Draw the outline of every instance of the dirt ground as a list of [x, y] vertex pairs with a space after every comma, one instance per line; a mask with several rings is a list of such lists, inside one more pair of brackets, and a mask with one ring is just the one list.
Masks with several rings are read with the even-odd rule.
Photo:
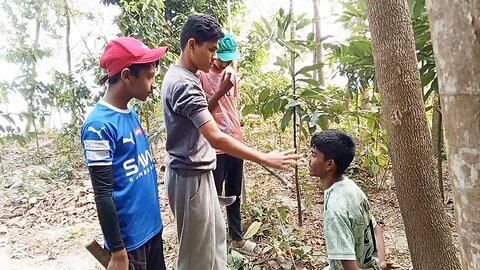
[[[45, 154], [52, 160], [40, 165], [34, 165], [30, 151], [7, 146], [2, 149], [2, 153], [9, 153], [8, 159], [2, 159], [2, 170], [0, 174], [0, 269], [59, 269], [86, 270], [103, 269], [84, 247], [95, 238], [101, 243], [102, 239], [96, 213], [91, 185], [86, 169], [82, 167], [72, 172], [73, 178], [67, 181], [57, 181], [41, 175], [55, 159], [55, 151]], [[247, 212], [256, 206], [265, 207], [283, 205], [289, 209], [288, 220], [300, 233], [300, 239], [303, 244], [311, 246], [313, 264], [296, 267], [300, 269], [317, 269], [326, 261], [322, 227], [321, 211], [323, 200], [321, 188], [317, 180], [306, 176], [305, 160], [300, 166], [300, 170], [303, 204], [303, 227], [298, 227], [296, 193], [258, 165], [247, 162], [245, 172], [247, 203], [244, 227], [248, 227], [252, 214]], [[405, 266], [410, 266], [409, 252], [402, 221], [391, 177], [387, 174], [385, 188], [378, 188], [368, 181], [361, 181], [373, 207], [376, 218], [384, 227], [388, 258]], [[174, 220], [169, 208], [163, 183], [163, 173], [159, 172], [159, 186], [164, 228], [165, 253], [169, 269], [173, 269], [176, 245]], [[269, 150], [268, 140], [264, 140], [265, 133], [255, 128], [246, 128], [246, 143], [258, 145], [260, 149]], [[455, 232], [450, 182], [446, 174], [445, 182], [446, 198], [450, 201], [446, 206], [453, 232]], [[44, 149], [54, 149], [51, 141], [43, 142]], [[265, 269], [276, 269], [275, 263], [269, 260]], [[293, 173], [282, 173], [283, 177], [292, 181]], [[157, 160], [163, 160], [160, 149], [156, 149]]]

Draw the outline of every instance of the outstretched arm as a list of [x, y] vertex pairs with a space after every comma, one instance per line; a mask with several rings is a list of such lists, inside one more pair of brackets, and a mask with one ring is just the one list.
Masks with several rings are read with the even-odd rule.
[[258, 151], [238, 141], [232, 137], [222, 132], [214, 121], [210, 120], [204, 124], [199, 129], [200, 132], [214, 148], [221, 150], [231, 155], [241, 159], [246, 159], [268, 167], [280, 169], [288, 169], [290, 165], [295, 163], [301, 156], [297, 154], [293, 154], [293, 150], [281, 152], [273, 152], [266, 154]]

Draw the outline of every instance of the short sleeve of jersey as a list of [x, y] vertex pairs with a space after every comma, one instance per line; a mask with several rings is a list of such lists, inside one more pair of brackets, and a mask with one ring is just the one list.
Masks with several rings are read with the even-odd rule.
[[106, 124], [100, 121], [91, 121], [93, 122], [88, 122], [83, 126], [81, 134], [82, 147], [83, 147], [85, 158], [88, 166], [103, 166], [112, 165], [113, 159], [113, 154], [115, 151], [115, 132], [109, 128]]
[[328, 256], [328, 260], [356, 260], [355, 245], [355, 241], [351, 226], [350, 221], [347, 215], [343, 213], [336, 211], [328, 210], [324, 212], [324, 233]]

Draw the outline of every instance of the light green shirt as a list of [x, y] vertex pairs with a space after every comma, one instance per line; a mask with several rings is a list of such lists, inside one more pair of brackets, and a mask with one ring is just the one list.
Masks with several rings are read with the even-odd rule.
[[369, 203], [363, 191], [350, 179], [344, 177], [344, 180], [337, 182], [328, 189], [324, 191], [324, 234], [330, 266], [330, 270], [344, 270], [341, 260], [356, 260], [360, 268], [371, 268], [380, 269], [378, 261], [378, 255], [375, 238], [374, 230], [376, 222], [371, 212]]

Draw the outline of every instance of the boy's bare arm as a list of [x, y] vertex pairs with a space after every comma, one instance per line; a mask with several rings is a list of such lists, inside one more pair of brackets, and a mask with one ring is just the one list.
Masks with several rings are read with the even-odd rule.
[[356, 260], [342, 260], [342, 265], [344, 269], [345, 270], [376, 270], [373, 268], [369, 268], [365, 269], [359, 268]]
[[397, 265], [391, 262], [387, 262], [386, 259], [385, 245], [384, 238], [383, 230], [381, 226], [377, 224], [374, 229], [375, 237], [377, 245], [378, 254], [379, 256], [380, 266], [382, 270], [403, 270], [403, 268], [399, 265]]
[[200, 132], [214, 148], [218, 149], [238, 158], [252, 161], [265, 166], [280, 169], [288, 169], [290, 165], [294, 164], [302, 155], [293, 154], [294, 150], [279, 152], [262, 153], [238, 141], [232, 137], [224, 133], [220, 130], [215, 122], [211, 120], [206, 123], [199, 128]]
[[383, 231], [380, 225], [377, 224], [374, 229], [375, 236], [377, 247], [380, 264], [380, 266], [383, 270], [384, 269], [386, 268], [385, 253], [385, 247]]

